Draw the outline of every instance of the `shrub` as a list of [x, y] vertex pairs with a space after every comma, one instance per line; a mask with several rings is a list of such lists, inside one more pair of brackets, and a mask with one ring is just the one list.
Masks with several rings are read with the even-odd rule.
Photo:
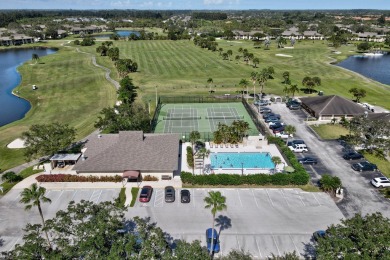
[[59, 174], [45, 175], [46, 174], [36, 177], [37, 182], [122, 182], [122, 177], [117, 175], [115, 176], [91, 176], [93, 175], [87, 176], [82, 176], [67, 174]]
[[187, 153], [187, 163], [190, 168], [193, 168], [194, 166], [193, 154], [193, 150], [192, 147], [188, 146], [187, 147], [186, 149]]
[[15, 174], [15, 172], [9, 171], [11, 172], [7, 172], [3, 174], [1, 179], [3, 180], [1, 181], [6, 181], [10, 183], [12, 183], [16, 182], [16, 183], [22, 180], [24, 178], [19, 175]]
[[143, 176], [142, 180], [145, 181], [158, 181], [159, 179], [157, 177], [149, 175], [145, 175], [147, 176]]
[[132, 200], [130, 206], [131, 207], [133, 207], [136, 201], [138, 195], [139, 189], [138, 187], [132, 187], [131, 192], [132, 196]]
[[121, 190], [119, 194], [118, 198], [115, 199], [115, 205], [120, 208], [124, 208], [125, 206], [126, 196], [125, 192], [126, 188], [121, 188]]

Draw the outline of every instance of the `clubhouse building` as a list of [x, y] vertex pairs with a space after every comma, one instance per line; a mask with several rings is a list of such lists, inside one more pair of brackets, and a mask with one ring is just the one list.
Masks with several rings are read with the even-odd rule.
[[140, 180], [147, 175], [156, 177], [160, 180], [172, 179], [175, 175], [179, 175], [180, 139], [178, 134], [145, 134], [141, 131], [123, 131], [116, 134], [101, 134], [95, 135], [88, 139], [85, 145], [80, 159], [77, 161], [72, 170], [81, 175], [109, 176], [115, 175], [119, 175], [129, 179]]

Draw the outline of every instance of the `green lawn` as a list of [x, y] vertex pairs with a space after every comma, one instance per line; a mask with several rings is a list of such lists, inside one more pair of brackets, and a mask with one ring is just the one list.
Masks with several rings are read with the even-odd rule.
[[[130, 75], [140, 88], [140, 94], [145, 100], [152, 99], [155, 92], [155, 86], [158, 86], [158, 92], [162, 94], [179, 95], [188, 95], [189, 89], [191, 95], [208, 94], [207, 79], [211, 76], [216, 94], [234, 93], [239, 90], [238, 83], [243, 77], [249, 80], [251, 71], [260, 71], [263, 67], [273, 66], [276, 73], [273, 80], [268, 80], [264, 92], [282, 95], [284, 87], [282, 73], [289, 70], [291, 81], [300, 87], [304, 76], [319, 76], [322, 80], [322, 86], [315, 88], [329, 94], [337, 94], [348, 98], [352, 98], [348, 91], [351, 87], [365, 88], [368, 96], [362, 100], [374, 104], [380, 105], [390, 109], [390, 86], [384, 85], [362, 77], [354, 73], [330, 64], [333, 60], [345, 58], [349, 55], [354, 54], [355, 49], [354, 45], [344, 46], [336, 50], [342, 54], [334, 54], [325, 41], [303, 41], [296, 44], [294, 49], [277, 49], [273, 43], [270, 50], [255, 49], [251, 41], [232, 41], [218, 40], [219, 47], [223, 47], [224, 51], [230, 49], [234, 52], [231, 61], [222, 59], [218, 52], [212, 52], [194, 45], [192, 41], [183, 40], [179, 41], [115, 41], [114, 45], [120, 49], [120, 58], [132, 58], [138, 63], [139, 71]], [[236, 62], [233, 57], [237, 56], [239, 47], [247, 49], [260, 59], [260, 63], [257, 69], [250, 65], [246, 65], [244, 61]], [[99, 57], [98, 62], [113, 69], [113, 63], [106, 57]], [[277, 54], [284, 54], [294, 56], [290, 58], [275, 56]], [[86, 47], [90, 52], [95, 53], [96, 46], [92, 47]], [[252, 86], [249, 91], [254, 91]]]
[[[61, 47], [61, 42], [57, 41], [45, 45], [54, 46], [60, 48], [57, 53], [40, 58], [39, 64], [31, 65], [29, 61], [17, 69], [22, 75], [22, 82], [15, 90], [19, 91], [19, 94], [30, 101], [32, 105], [32, 109], [27, 113], [26, 117], [16, 122], [0, 127], [0, 168], [2, 171], [24, 163], [23, 149], [7, 149], [6, 145], [17, 138], [33, 124], [40, 124], [49, 123], [57, 121], [63, 123], [69, 124], [77, 129], [77, 137], [80, 138], [89, 134], [94, 130], [93, 126], [99, 112], [103, 108], [114, 104], [116, 97], [115, 88], [105, 80], [103, 70], [93, 66], [91, 59], [88, 55], [77, 53], [74, 48], [69, 48]], [[38, 85], [38, 90], [32, 92], [31, 87], [32, 83]]]
[[346, 135], [350, 132], [347, 129], [342, 126], [338, 124], [332, 125], [334, 124], [321, 124], [317, 125], [312, 125], [311, 127], [321, 138], [326, 140], [329, 139], [336, 139], [340, 138], [341, 135]]
[[366, 153], [364, 153], [364, 157], [370, 162], [376, 164], [379, 170], [386, 176], [390, 178], [390, 163], [388, 160], [379, 158], [372, 154]]

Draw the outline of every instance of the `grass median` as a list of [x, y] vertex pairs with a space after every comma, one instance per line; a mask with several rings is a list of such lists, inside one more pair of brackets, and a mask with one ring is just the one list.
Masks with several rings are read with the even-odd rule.
[[[115, 88], [105, 80], [103, 70], [92, 65], [90, 55], [77, 53], [73, 47], [61, 47], [60, 42], [48, 43], [44, 46], [60, 48], [57, 53], [40, 58], [39, 63], [31, 66], [29, 60], [17, 69], [22, 74], [22, 80], [20, 84], [16, 89], [22, 97], [30, 101], [32, 107], [23, 119], [4, 126], [0, 128], [0, 167], [1, 171], [5, 170], [24, 163], [23, 149], [7, 149], [7, 144], [20, 137], [22, 132], [27, 130], [33, 124], [46, 124], [54, 122], [59, 122], [68, 124], [77, 129], [77, 138], [81, 138], [91, 133], [94, 129], [94, 124], [101, 109], [114, 104], [116, 99], [116, 95]], [[34, 91], [30, 90], [32, 84], [38, 85], [38, 89]]]
[[337, 139], [344, 135], [344, 136], [349, 134], [349, 130], [344, 127], [338, 124], [321, 124], [317, 125], [312, 125], [311, 128], [319, 135], [321, 139], [328, 140], [332, 140]]

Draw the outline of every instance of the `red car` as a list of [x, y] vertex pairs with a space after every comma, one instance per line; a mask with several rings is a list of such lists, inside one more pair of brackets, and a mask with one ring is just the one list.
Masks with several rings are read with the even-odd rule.
[[143, 187], [140, 194], [139, 199], [140, 202], [149, 202], [151, 198], [153, 190], [154, 189], [150, 186], [143, 186]]

